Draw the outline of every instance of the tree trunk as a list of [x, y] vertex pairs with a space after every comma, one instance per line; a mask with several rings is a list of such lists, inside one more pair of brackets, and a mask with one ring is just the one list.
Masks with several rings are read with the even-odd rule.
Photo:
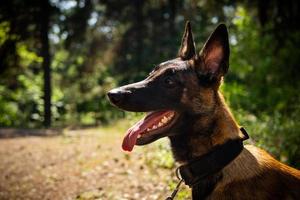
[[51, 59], [49, 49], [49, 39], [48, 35], [49, 29], [50, 7], [49, 0], [42, 0], [41, 5], [41, 54], [43, 58], [43, 62], [42, 65], [44, 73], [44, 126], [46, 127], [50, 127], [51, 125], [51, 69], [50, 67], [51, 63]]
[[144, 0], [136, 0], [134, 1], [135, 11], [135, 16], [136, 36], [136, 54], [137, 58], [136, 62], [136, 66], [140, 67], [142, 65], [143, 49], [143, 25], [144, 21], [143, 16], [143, 8]]

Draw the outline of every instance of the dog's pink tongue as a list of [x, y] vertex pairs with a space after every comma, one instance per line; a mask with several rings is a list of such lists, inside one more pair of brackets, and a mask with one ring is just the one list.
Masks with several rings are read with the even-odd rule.
[[128, 151], [131, 152], [133, 148], [136, 143], [137, 138], [139, 134], [143, 132], [147, 127], [145, 126], [144, 119], [143, 119], [137, 123], [129, 129], [127, 131], [126, 135], [123, 140], [122, 147], [124, 151]]
[[147, 116], [138, 122], [129, 129], [128, 130], [123, 140], [122, 149], [125, 151], [132, 151], [133, 148], [139, 135], [140, 134], [144, 132], [148, 127], [157, 121], [156, 119], [156, 115], [151, 115], [153, 116]]
[[154, 112], [149, 114], [144, 118], [138, 122], [129, 129], [128, 130], [125, 137], [124, 137], [122, 145], [122, 149], [125, 151], [132, 151], [133, 148], [136, 143], [137, 137], [138, 139], [139, 134], [142, 134], [147, 128], [152, 126], [153, 124], [157, 124], [160, 120], [162, 116], [173, 111], [161, 111], [157, 112]]

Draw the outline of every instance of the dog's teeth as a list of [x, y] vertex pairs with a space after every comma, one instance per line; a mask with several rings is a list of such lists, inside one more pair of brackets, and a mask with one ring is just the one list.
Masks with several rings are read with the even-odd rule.
[[162, 118], [158, 124], [154, 125], [151, 127], [146, 129], [147, 132], [148, 130], [148, 132], [158, 128], [166, 124], [173, 118], [174, 114], [175, 113], [170, 113], [172, 114], [166, 115]]

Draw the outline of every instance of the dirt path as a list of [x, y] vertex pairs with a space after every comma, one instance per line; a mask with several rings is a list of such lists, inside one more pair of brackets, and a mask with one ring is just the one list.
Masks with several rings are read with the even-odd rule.
[[[63, 135], [42, 137], [40, 136], [32, 136], [0, 139], [0, 199], [35, 199], [64, 200], [73, 199], [82, 200], [93, 199], [130, 200], [143, 199], [147, 200], [158, 199], [164, 199], [170, 192], [170, 187], [174, 187], [173, 163], [169, 154], [163, 147], [167, 141], [165, 140], [149, 146], [136, 148], [133, 153], [129, 154], [122, 152], [120, 148], [122, 137], [119, 130], [109, 129], [89, 129], [87, 130], [65, 131]], [[186, 192], [181, 192], [178, 199], [186, 199]]]

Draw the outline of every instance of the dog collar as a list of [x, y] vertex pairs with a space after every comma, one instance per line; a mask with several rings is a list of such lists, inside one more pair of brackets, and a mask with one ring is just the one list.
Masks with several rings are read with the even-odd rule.
[[178, 185], [172, 195], [166, 199], [173, 199], [176, 194], [181, 183], [184, 181], [184, 183], [193, 189], [193, 198], [194, 200], [194, 195], [198, 197], [196, 199], [207, 196], [214, 188], [216, 184], [222, 177], [220, 171], [238, 156], [244, 148], [243, 141], [249, 139], [249, 135], [243, 127], [241, 127], [240, 130], [243, 134], [245, 136], [241, 139], [228, 140], [228, 141], [221, 145], [214, 147], [212, 151], [189, 162], [188, 164], [180, 166], [176, 171], [176, 174], [180, 181]]
[[193, 160], [187, 164], [179, 167], [178, 170], [182, 179], [184, 180], [185, 184], [191, 187], [207, 177], [215, 174], [220, 171], [240, 154], [243, 149], [243, 141], [248, 139], [250, 137], [242, 126], [240, 129], [244, 136], [242, 139], [229, 140], [223, 144], [217, 146], [213, 148], [213, 150], [208, 153]]

